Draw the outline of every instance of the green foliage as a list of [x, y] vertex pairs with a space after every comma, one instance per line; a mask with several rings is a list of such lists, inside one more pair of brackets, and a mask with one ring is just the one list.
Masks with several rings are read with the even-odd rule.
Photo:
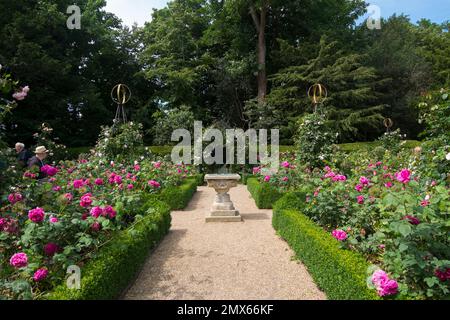
[[172, 134], [175, 130], [180, 129], [187, 129], [193, 136], [194, 119], [195, 121], [194, 115], [187, 106], [181, 106], [180, 108], [176, 108], [172, 110], [166, 112], [162, 111], [156, 112], [153, 116], [155, 120], [155, 125], [152, 129], [152, 133], [154, 137], [154, 142], [158, 145], [162, 146], [169, 145], [177, 143], [171, 141]]
[[95, 156], [101, 160], [113, 161], [132, 160], [139, 160], [144, 147], [143, 142], [142, 124], [129, 122], [124, 124], [115, 125], [111, 127], [103, 127], [95, 148]]
[[275, 187], [268, 183], [262, 183], [255, 178], [247, 178], [247, 187], [255, 202], [258, 208], [263, 209], [271, 209], [273, 204], [282, 197], [282, 193]]
[[368, 289], [366, 282], [366, 272], [369, 265], [362, 256], [354, 252], [347, 251], [341, 249], [337, 241], [300, 212], [293, 210], [283, 210], [281, 206], [277, 206], [277, 210], [274, 212], [273, 221], [273, 226], [277, 231], [289, 244], [296, 254], [299, 259], [305, 264], [317, 285], [326, 293], [328, 298], [334, 300], [378, 300], [376, 293]]
[[396, 154], [399, 152], [402, 146], [401, 143], [402, 138], [404, 138], [407, 136], [401, 134], [400, 129], [397, 129], [397, 130], [384, 133], [378, 140], [380, 141], [381, 145], [384, 149], [389, 150], [391, 153]]
[[[357, 135], [367, 136], [369, 130], [376, 131], [382, 118], [383, 105], [377, 105], [377, 95], [375, 88], [380, 82], [375, 69], [367, 66], [364, 62], [365, 57], [358, 54], [346, 52], [337, 41], [329, 42], [324, 36], [317, 47], [315, 57], [300, 65], [287, 67], [271, 77], [274, 84], [272, 91], [268, 97], [268, 104], [272, 106], [281, 118], [287, 119], [286, 115], [304, 113], [312, 108], [310, 103], [305, 94], [310, 86], [316, 83], [322, 83], [328, 90], [328, 98], [319, 108], [326, 111], [336, 130], [340, 133], [341, 139], [354, 139]], [[273, 116], [268, 113], [268, 117]]]
[[66, 160], [68, 156], [67, 147], [60, 143], [59, 137], [53, 137], [53, 129], [46, 123], [42, 123], [40, 127], [38, 132], [33, 135], [36, 141], [36, 146], [45, 146], [48, 151], [49, 149], [49, 158], [53, 161], [58, 162], [62, 160]]
[[319, 113], [316, 113], [307, 115], [298, 121], [298, 131], [296, 137], [297, 157], [303, 164], [312, 167], [323, 167], [324, 162], [330, 160], [333, 153], [333, 149], [332, 147], [335, 142], [338, 135], [335, 131], [331, 129], [328, 122], [323, 114]]
[[164, 203], [156, 201], [148, 201], [143, 209], [146, 214], [130, 228], [122, 231], [103, 248], [100, 251], [97, 257], [89, 262], [82, 268], [81, 289], [77, 290], [68, 289], [64, 283], [44, 298], [52, 300], [101, 300], [114, 299], [118, 298], [123, 291], [134, 278], [147, 257], [149, 252], [164, 236], [169, 231], [171, 219], [169, 206]]

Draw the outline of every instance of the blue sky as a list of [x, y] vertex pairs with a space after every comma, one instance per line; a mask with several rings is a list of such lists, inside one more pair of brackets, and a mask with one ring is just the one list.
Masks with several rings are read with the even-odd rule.
[[[368, 3], [376, 5], [380, 7], [382, 17], [388, 17], [395, 13], [399, 14], [404, 13], [410, 16], [412, 21], [416, 22], [422, 18], [426, 18], [440, 23], [450, 19], [450, 0], [367, 0]], [[152, 8], [161, 8], [165, 6], [168, 0], [107, 0], [107, 5], [106, 10], [114, 13], [123, 20], [126, 25], [132, 25], [135, 21], [141, 26], [151, 18]]]

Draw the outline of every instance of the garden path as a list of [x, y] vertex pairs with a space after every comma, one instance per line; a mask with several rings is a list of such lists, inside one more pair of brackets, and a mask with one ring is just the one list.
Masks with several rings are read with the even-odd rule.
[[230, 191], [232, 200], [245, 221], [241, 223], [205, 223], [205, 216], [214, 200], [215, 193], [213, 188], [200, 187], [185, 210], [172, 212], [172, 229], [147, 260], [140, 274], [123, 298], [139, 300], [154, 299], [181, 299], [186, 300], [207, 299], [211, 300], [264, 299], [270, 300], [325, 299], [326, 295], [318, 289], [304, 266], [299, 262], [292, 259], [293, 252], [285, 242], [277, 236], [271, 224], [272, 210], [258, 210], [245, 185], [240, 185]]

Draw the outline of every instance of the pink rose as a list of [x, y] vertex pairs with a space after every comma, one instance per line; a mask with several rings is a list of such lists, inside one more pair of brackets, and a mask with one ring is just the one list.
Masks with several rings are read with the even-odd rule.
[[377, 291], [379, 295], [383, 297], [384, 296], [394, 295], [398, 293], [398, 283], [394, 280], [390, 279], [383, 283], [378, 287]]
[[160, 183], [154, 180], [150, 180], [148, 183], [149, 185], [155, 188], [159, 188], [160, 187]]
[[383, 283], [386, 283], [389, 279], [389, 278], [385, 271], [381, 270], [378, 270], [374, 272], [372, 276], [372, 282], [375, 286], [379, 286]]
[[359, 184], [355, 186], [355, 190], [359, 192], [361, 192], [363, 190], [363, 186]]
[[399, 172], [397, 172], [395, 176], [396, 176], [397, 181], [402, 182], [400, 183], [406, 184], [410, 181], [411, 177], [411, 172], [407, 169], [403, 169]]
[[289, 179], [288, 177], [283, 177], [282, 181], [286, 182], [290, 180]]
[[117, 213], [112, 206], [107, 206], [103, 209], [104, 213], [106, 213], [109, 217], [109, 218], [113, 219], [114, 218], [117, 216]]
[[157, 162], [153, 163], [154, 168], [158, 169], [161, 168], [161, 164], [163, 163], [160, 162]]
[[96, 178], [94, 183], [98, 186], [105, 184], [104, 183], [103, 179], [99, 178]]
[[48, 274], [48, 270], [46, 269], [39, 269], [34, 273], [33, 278], [33, 279], [35, 282], [39, 282], [47, 278]]
[[93, 202], [92, 198], [92, 194], [90, 193], [83, 195], [80, 200], [80, 206], [85, 208], [89, 207], [92, 203]]
[[73, 181], [73, 186], [75, 189], [79, 189], [79, 188], [83, 187], [84, 183], [85, 182], [81, 179], [80, 179]]
[[35, 223], [39, 223], [43, 221], [45, 216], [45, 213], [43, 209], [38, 207], [29, 211], [28, 216], [31, 221]]
[[134, 189], [134, 185], [132, 184], [128, 184], [127, 189], [130, 190]]
[[49, 165], [44, 165], [41, 169], [41, 171], [49, 176], [54, 176], [58, 173], [58, 169]]
[[254, 167], [253, 170], [253, 174], [256, 174], [260, 173], [261, 169], [260, 167]]
[[389, 181], [385, 183], [385, 187], [387, 188], [391, 188], [393, 185], [394, 184], [390, 181]]
[[361, 196], [357, 196], [357, 200], [358, 204], [364, 204], [365, 200], [364, 196], [360, 195]]
[[282, 164], [282, 167], [287, 168], [291, 167], [290, 166], [290, 163], [286, 161], [285, 160]]
[[10, 265], [17, 269], [23, 268], [27, 266], [28, 264], [28, 258], [26, 254], [24, 253], [15, 253], [10, 259]]
[[9, 195], [8, 196], [8, 200], [11, 204], [15, 205], [14, 204], [23, 200], [23, 196], [19, 193], [13, 193]]
[[59, 186], [55, 186], [51, 189], [56, 192], [57, 192], [61, 191], [61, 187]]
[[91, 229], [96, 232], [97, 232], [101, 229], [101, 225], [100, 223], [96, 221], [97, 222], [95, 222], [91, 225]]
[[100, 217], [103, 213], [103, 209], [97, 206], [98, 207], [93, 207], [90, 211], [91, 217], [92, 215], [95, 219], [96, 218]]
[[45, 255], [46, 255], [50, 257], [54, 256], [59, 250], [59, 246], [57, 244], [53, 243], [47, 243], [44, 247], [44, 251]]
[[364, 176], [360, 177], [360, 183], [363, 185], [368, 185], [370, 183], [369, 179]]
[[264, 180], [265, 182], [269, 182], [271, 179], [271, 177], [269, 176], [265, 176]]
[[52, 217], [48, 220], [51, 221], [49, 222], [53, 224], [58, 222], [59, 221], [57, 217]]
[[406, 216], [402, 219], [404, 220], [408, 220], [409, 223], [413, 225], [418, 225], [420, 224], [420, 220], [417, 218], [413, 216], [409, 215]]
[[70, 193], [66, 193], [65, 195], [64, 193], [64, 197], [68, 202], [69, 200], [69, 202], [73, 200], [73, 195]]
[[335, 230], [332, 232], [332, 236], [339, 241], [343, 241], [347, 239], [348, 237], [347, 233], [345, 231], [341, 230]]

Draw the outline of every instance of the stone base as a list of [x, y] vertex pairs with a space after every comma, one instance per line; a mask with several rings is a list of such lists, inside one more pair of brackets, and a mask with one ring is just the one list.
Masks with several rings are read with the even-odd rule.
[[206, 220], [207, 223], [212, 222], [242, 222], [242, 216], [237, 211], [237, 215], [231, 215], [227, 216], [221, 215], [223, 216], [215, 215], [216, 216], [210, 215], [206, 216], [205, 220]]

